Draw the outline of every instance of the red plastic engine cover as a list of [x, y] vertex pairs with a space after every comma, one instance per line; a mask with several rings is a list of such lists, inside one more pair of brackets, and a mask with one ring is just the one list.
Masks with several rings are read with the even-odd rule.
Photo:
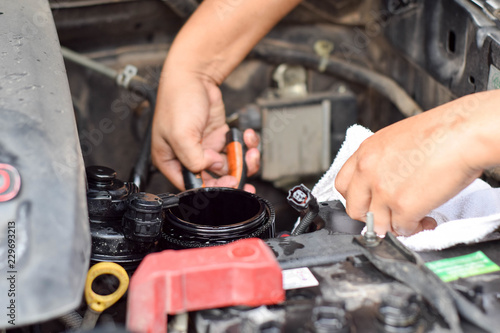
[[282, 276], [280, 267], [269, 247], [260, 239], [252, 238], [221, 246], [182, 250], [168, 250], [147, 256], [131, 278], [128, 297], [127, 328], [133, 332], [164, 333], [167, 329], [167, 315], [205, 309], [239, 305], [255, 306], [280, 303], [284, 300], [285, 295], [282, 285]]

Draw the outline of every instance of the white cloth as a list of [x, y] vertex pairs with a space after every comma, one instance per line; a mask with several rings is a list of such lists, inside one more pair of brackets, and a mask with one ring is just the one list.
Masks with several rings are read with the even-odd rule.
[[[462, 243], [466, 244], [478, 242], [500, 226], [500, 188], [492, 188], [482, 180], [477, 179], [470, 185], [453, 198], [427, 215], [437, 220], [438, 226], [433, 230], [426, 230], [409, 237], [397, 237], [401, 242], [414, 251], [438, 250], [443, 249]], [[345, 162], [358, 148], [363, 141], [374, 133], [360, 125], [353, 125], [347, 131], [345, 140], [330, 168], [313, 188], [312, 193], [319, 201], [340, 200], [345, 207], [345, 200], [335, 188], [334, 184], [336, 176]]]

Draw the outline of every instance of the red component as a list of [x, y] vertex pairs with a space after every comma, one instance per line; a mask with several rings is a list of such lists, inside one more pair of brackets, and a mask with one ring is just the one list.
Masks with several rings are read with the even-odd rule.
[[10, 176], [7, 172], [7, 171], [0, 169], [0, 181], [1, 179], [3, 184], [0, 185], [0, 193], [4, 193], [5, 192], [9, 189], [10, 185]]
[[273, 304], [284, 301], [281, 270], [270, 248], [260, 239], [252, 238], [221, 246], [182, 250], [169, 250], [146, 256], [131, 279], [128, 294], [127, 328], [132, 332], [163, 333], [167, 331], [167, 315], [205, 309], [239, 305], [255, 306]]
[[13, 166], [4, 163], [0, 163], [0, 202], [6, 202], [16, 197], [19, 192], [21, 184], [21, 179], [18, 171]]

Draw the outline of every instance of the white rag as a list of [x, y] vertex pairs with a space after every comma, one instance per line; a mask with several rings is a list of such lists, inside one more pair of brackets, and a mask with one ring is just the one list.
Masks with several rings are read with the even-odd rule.
[[[470, 185], [453, 198], [427, 215], [435, 219], [438, 225], [434, 230], [426, 230], [408, 237], [397, 237], [401, 242], [412, 250], [418, 251], [441, 250], [462, 243], [466, 244], [478, 242], [500, 226], [500, 188], [493, 188], [478, 178]], [[360, 125], [353, 125], [347, 131], [345, 140], [330, 168], [313, 188], [312, 194], [320, 201], [340, 200], [345, 208], [345, 200], [340, 193], [336, 190], [334, 185], [336, 176], [345, 162], [358, 148], [363, 141], [374, 133]]]

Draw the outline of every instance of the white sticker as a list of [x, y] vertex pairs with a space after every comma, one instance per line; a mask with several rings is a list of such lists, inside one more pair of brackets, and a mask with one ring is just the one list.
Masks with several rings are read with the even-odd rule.
[[307, 266], [303, 268], [300, 268], [284, 270], [282, 271], [283, 283], [283, 289], [287, 290], [303, 288], [315, 286], [319, 286], [319, 283]]

